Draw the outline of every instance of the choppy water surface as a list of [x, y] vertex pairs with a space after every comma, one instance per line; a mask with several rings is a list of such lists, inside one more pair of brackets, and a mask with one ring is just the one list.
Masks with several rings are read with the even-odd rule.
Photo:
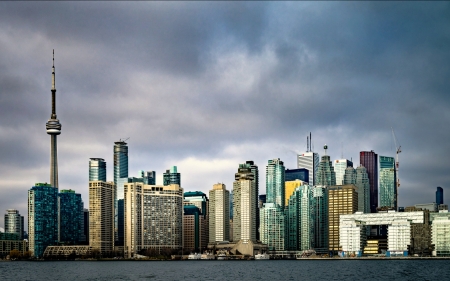
[[376, 280], [432, 280], [450, 280], [450, 260], [313, 260], [263, 260], [261, 261], [104, 261], [59, 261], [37, 262], [0, 262], [0, 280], [89, 280], [193, 280], [197, 281], [208, 280], [272, 280]]

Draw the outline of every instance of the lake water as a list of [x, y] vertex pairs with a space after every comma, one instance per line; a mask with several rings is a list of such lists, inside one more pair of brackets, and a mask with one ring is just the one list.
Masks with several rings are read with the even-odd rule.
[[193, 280], [199, 281], [204, 280], [284, 280], [395, 280], [450, 280], [450, 260], [261, 260], [259, 261], [69, 261], [21, 262], [0, 262], [0, 280], [61, 280], [65, 281], [72, 280]]

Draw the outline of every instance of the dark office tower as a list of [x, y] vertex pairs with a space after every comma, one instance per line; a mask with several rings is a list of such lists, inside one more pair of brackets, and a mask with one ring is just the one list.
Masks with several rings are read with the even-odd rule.
[[143, 179], [143, 183], [147, 185], [156, 185], [156, 172], [154, 171], [145, 171], [145, 172], [141, 170], [140, 173], [141, 178]]
[[330, 156], [327, 155], [327, 145], [324, 146], [325, 154], [325, 155], [321, 157], [317, 174], [317, 181], [316, 185], [327, 186], [332, 186], [336, 185], [336, 177], [332, 163], [330, 160]]
[[47, 132], [51, 137], [51, 142], [50, 175], [50, 185], [53, 187], [58, 188], [58, 173], [57, 150], [57, 137], [61, 132], [61, 124], [60, 124], [56, 114], [56, 94], [55, 77], [54, 54], [54, 49], [53, 51], [53, 55], [52, 78], [52, 86], [51, 90], [52, 96], [52, 112], [50, 118], [46, 124], [46, 128]]
[[259, 195], [258, 200], [258, 204], [259, 208], [262, 208], [264, 203], [266, 203], [266, 194], [261, 194], [263, 195]]
[[370, 189], [370, 209], [371, 213], [375, 213], [378, 206], [378, 155], [373, 151], [360, 151], [360, 164], [366, 168], [369, 179]]
[[83, 225], [84, 241], [82, 240], [83, 243], [81, 244], [88, 245], [89, 245], [89, 210], [87, 209], [83, 209]]
[[75, 245], [79, 244], [81, 238], [84, 233], [82, 233], [83, 225], [83, 202], [81, 198], [81, 194], [77, 194], [72, 190], [62, 190], [58, 195], [58, 224], [59, 228], [58, 235], [58, 239], [60, 243], [71, 245]]
[[118, 237], [115, 244], [117, 246], [123, 246], [124, 244], [124, 203], [124, 199], [120, 199], [117, 201], [118, 209]]
[[438, 206], [444, 204], [443, 201], [443, 188], [441, 187], [437, 187], [436, 196], [436, 203]]
[[89, 181], [106, 181], [106, 162], [101, 158], [90, 158], [89, 165]]
[[169, 169], [171, 170], [166, 170], [166, 171], [163, 175], [163, 185], [166, 186], [172, 184], [178, 184], [181, 188], [181, 178], [180, 173], [177, 172], [177, 166], [173, 166]]
[[255, 202], [256, 206], [256, 240], [260, 240], [259, 230], [260, 222], [259, 203], [259, 171], [258, 166], [254, 164], [254, 161], [246, 161], [246, 164], [250, 169], [254, 176], [254, 180], [256, 193], [255, 195], [256, 197]]
[[309, 183], [309, 172], [307, 169], [301, 168], [299, 169], [287, 169], [285, 172], [285, 181], [291, 181], [300, 180], [304, 182]]

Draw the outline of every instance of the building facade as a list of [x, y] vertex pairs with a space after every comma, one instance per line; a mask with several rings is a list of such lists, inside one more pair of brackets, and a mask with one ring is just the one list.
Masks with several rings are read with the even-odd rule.
[[163, 175], [163, 185], [177, 184], [177, 185], [181, 186], [181, 177], [180, 173], [177, 172], [177, 166], [172, 166], [170, 169], [166, 170], [166, 171]]
[[[184, 206], [194, 206], [198, 208], [201, 216], [199, 219], [200, 228], [199, 233], [200, 237], [198, 238], [200, 243], [200, 247], [202, 248], [206, 247], [209, 241], [209, 215], [208, 211], [209, 207], [209, 200], [205, 193], [198, 191], [192, 192], [184, 192]], [[184, 247], [186, 248], [186, 243]], [[186, 216], [186, 209], [185, 214]]]
[[380, 207], [389, 207], [393, 208], [397, 211], [397, 196], [396, 179], [395, 160], [393, 157], [379, 156], [379, 165], [380, 169], [379, 174], [379, 179], [380, 201]]
[[285, 181], [291, 181], [300, 180], [304, 182], [309, 183], [309, 172], [308, 170], [304, 168], [299, 168], [301, 169], [286, 169], [285, 172]]
[[183, 248], [188, 251], [197, 253], [202, 252], [207, 248], [208, 242], [208, 227], [207, 223], [206, 218], [198, 207], [194, 205], [184, 205], [183, 230]]
[[131, 257], [139, 253], [143, 250], [156, 250], [161, 251], [161, 249], [173, 251], [181, 250], [183, 246], [183, 190], [179, 185], [173, 184], [167, 186], [157, 185], [147, 185], [137, 182], [125, 184], [124, 212], [125, 230], [124, 241], [125, 239], [125, 256]]
[[89, 165], [89, 181], [105, 181], [106, 183], [106, 163], [104, 159], [100, 158], [90, 158]]
[[42, 257], [43, 254], [47, 246], [56, 245], [58, 242], [58, 208], [57, 204], [58, 200], [58, 189], [46, 183], [36, 183], [28, 192], [28, 231], [29, 249], [33, 257]]
[[376, 213], [378, 205], [378, 155], [373, 151], [360, 151], [360, 165], [366, 168], [367, 173], [369, 178], [370, 192], [370, 207], [371, 213]]
[[209, 191], [209, 243], [212, 243], [224, 241], [230, 241], [230, 210], [229, 212], [230, 204], [229, 200], [230, 192], [226, 188], [225, 184], [221, 183], [213, 184], [213, 189]]
[[312, 185], [317, 185], [316, 179], [316, 175], [319, 167], [320, 157], [319, 159], [319, 154], [314, 152], [308, 151], [310, 152], [306, 152], [297, 155], [297, 168], [300, 169], [308, 169], [309, 184]]
[[305, 184], [307, 184], [307, 182], [304, 182], [300, 180], [294, 180], [292, 181], [285, 181], [285, 206], [288, 206], [289, 202], [289, 199], [294, 193], [297, 188]]
[[334, 171], [334, 168], [331, 161], [329, 156], [326, 153], [328, 147], [325, 144], [324, 149], [326, 154], [322, 157], [318, 168], [317, 175], [316, 180], [317, 178], [317, 185], [326, 186], [332, 186], [336, 185], [336, 175]]
[[430, 215], [431, 223], [431, 228], [432, 244], [434, 244], [434, 250], [432, 253], [433, 256], [446, 256], [446, 257], [450, 256], [450, 213], [446, 210], [442, 210], [438, 212], [440, 213], [435, 213]]
[[81, 198], [81, 194], [76, 193], [72, 190], [61, 190], [58, 196], [58, 224], [59, 228], [58, 235], [58, 242], [69, 245], [76, 245], [80, 243], [81, 238], [83, 234], [83, 219], [84, 221], [83, 214], [84, 205]]
[[273, 203], [265, 203], [260, 211], [260, 232], [261, 242], [267, 245], [269, 251], [285, 251], [285, 220], [284, 209], [279, 206], [279, 204]]
[[445, 204], [442, 202], [444, 202], [443, 198], [444, 196], [443, 192], [443, 188], [441, 187], [437, 187], [436, 196], [436, 204], [441, 205]]
[[314, 208], [314, 247], [317, 253], [321, 253], [324, 254], [328, 253], [328, 241], [329, 243], [328, 234], [329, 230], [328, 229], [328, 192], [326, 186], [313, 186]]
[[279, 159], [274, 159], [272, 160], [268, 160], [268, 164], [266, 167], [266, 199], [268, 203], [274, 203], [284, 209], [285, 203], [285, 169], [283, 161]]
[[336, 178], [336, 185], [343, 185], [344, 183], [344, 178], [345, 172], [348, 167], [353, 167], [353, 162], [349, 160], [345, 159], [338, 159], [333, 161], [334, 170]]
[[10, 233], [19, 235], [18, 236], [18, 240], [23, 240], [24, 228], [24, 217], [20, 215], [18, 210], [12, 209], [8, 209], [7, 212], [4, 217], [5, 233]]
[[89, 184], [89, 244], [92, 248], [98, 250], [101, 254], [110, 253], [114, 250], [115, 232], [115, 226], [114, 224], [115, 214], [114, 210], [116, 189], [114, 182], [92, 181]]

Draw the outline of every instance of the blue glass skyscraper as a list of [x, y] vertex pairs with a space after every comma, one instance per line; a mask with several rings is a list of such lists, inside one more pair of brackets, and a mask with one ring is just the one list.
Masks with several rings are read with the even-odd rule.
[[285, 172], [285, 181], [293, 181], [297, 180], [297, 179], [307, 183], [309, 183], [309, 172], [307, 169], [301, 168], [299, 169], [287, 169]]
[[266, 197], [267, 203], [274, 203], [284, 209], [285, 201], [285, 170], [284, 163], [279, 159], [274, 159], [272, 160], [268, 160], [268, 164], [266, 167]]
[[123, 199], [123, 185], [119, 185], [119, 178], [128, 178], [128, 147], [126, 142], [120, 140], [120, 141], [114, 143], [114, 182], [117, 188], [117, 195], [116, 199]]
[[89, 165], [89, 181], [105, 181], [106, 183], [106, 162], [101, 158], [90, 158]]
[[393, 157], [379, 156], [379, 163], [380, 167], [379, 178], [380, 200], [380, 207], [388, 207], [397, 208], [397, 195], [396, 180], [395, 165], [395, 161]]
[[58, 189], [46, 183], [36, 183], [28, 192], [28, 225], [29, 249], [33, 256], [38, 257], [42, 257], [46, 247], [52, 245], [56, 245], [58, 241], [58, 208], [57, 203], [58, 199]]
[[439, 205], [444, 204], [443, 201], [444, 203], [443, 196], [443, 188], [441, 187], [437, 187], [436, 196], [436, 204]]
[[181, 186], [181, 178], [180, 173], [177, 172], [177, 166], [173, 166], [169, 169], [171, 170], [166, 170], [166, 171], [163, 175], [163, 185], [166, 186], [172, 184], [179, 184], [177, 185]]
[[59, 235], [58, 239], [60, 243], [71, 245], [75, 245], [79, 243], [83, 234], [82, 231], [83, 230], [84, 212], [83, 210], [84, 206], [83, 202], [81, 198], [81, 194], [76, 193], [72, 190], [62, 190], [58, 195], [58, 209]]

